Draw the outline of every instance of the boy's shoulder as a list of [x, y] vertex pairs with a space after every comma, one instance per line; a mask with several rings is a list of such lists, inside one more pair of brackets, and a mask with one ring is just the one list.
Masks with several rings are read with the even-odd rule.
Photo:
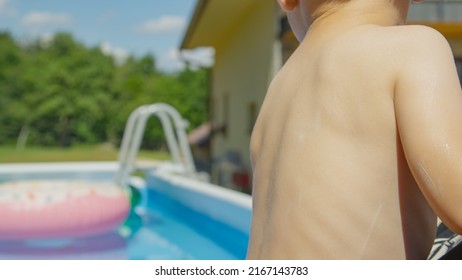
[[402, 25], [400, 26], [393, 26], [388, 29], [384, 39], [387, 39], [392, 41], [398, 46], [400, 50], [407, 51], [411, 53], [418, 54], [422, 52], [446, 51], [450, 49], [449, 44], [446, 38], [438, 31], [430, 27], [422, 25]]
[[405, 36], [409, 40], [415, 43], [430, 42], [447, 42], [444, 36], [438, 31], [428, 26], [422, 25], [403, 25], [399, 26], [395, 26], [396, 36]]
[[[350, 42], [357, 42], [352, 45], [364, 52], [364, 46], [366, 45], [371, 54], [378, 54], [382, 56], [386, 53], [394, 55], [416, 56], [420, 56], [424, 54], [435, 52], [451, 52], [449, 44], [445, 37], [438, 31], [430, 27], [422, 25], [400, 25], [396, 26], [372, 26], [372, 28], [362, 29], [357, 29], [362, 32], [348, 33], [353, 35], [340, 38], [345, 38]], [[338, 44], [343, 47], [344, 44]], [[344, 41], [339, 42], [343, 43]]]
[[[453, 59], [452, 50], [446, 38], [438, 31], [430, 27], [421, 25], [402, 25], [398, 26], [384, 27], [374, 34], [374, 38], [376, 39], [374, 43], [377, 50], [372, 52], [386, 59], [396, 61], [399, 69], [404, 69], [420, 67], [424, 63], [435, 62], [439, 60], [448, 61], [448, 58]], [[383, 53], [389, 54], [383, 57]], [[403, 67], [406, 65], [410, 67]]]

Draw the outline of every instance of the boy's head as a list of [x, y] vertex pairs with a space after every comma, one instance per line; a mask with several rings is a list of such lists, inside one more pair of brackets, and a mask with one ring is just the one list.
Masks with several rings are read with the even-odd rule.
[[388, 2], [393, 4], [403, 15], [404, 18], [407, 13], [410, 2], [419, 3], [424, 0], [277, 0], [282, 8], [287, 14], [288, 20], [295, 35], [299, 41], [303, 40], [312, 22], [319, 16], [332, 9], [335, 9], [344, 4], [352, 2], [361, 3], [361, 2], [366, 3]]

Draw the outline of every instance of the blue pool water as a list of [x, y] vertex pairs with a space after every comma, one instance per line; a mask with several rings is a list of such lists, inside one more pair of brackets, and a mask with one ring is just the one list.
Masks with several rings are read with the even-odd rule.
[[[181, 183], [174, 183], [167, 177], [163, 178], [147, 173], [147, 187], [141, 189], [142, 197], [142, 203], [131, 213], [129, 218], [119, 230], [92, 237], [72, 239], [31, 240], [13, 241], [0, 240], [0, 259], [158, 259], [167, 260], [190, 259], [245, 259], [250, 223], [250, 208], [246, 202], [248, 198], [243, 195], [234, 193], [209, 184], [180, 179]], [[5, 181], [23, 179], [66, 179], [111, 180], [115, 172], [109, 168], [73, 171], [68, 169], [57, 172], [43, 170], [39, 172], [3, 172], [0, 165], [0, 181]], [[238, 201], [245, 201], [244, 206], [235, 199], [227, 199], [228, 196], [238, 197]], [[191, 188], [187, 184], [196, 185]]]

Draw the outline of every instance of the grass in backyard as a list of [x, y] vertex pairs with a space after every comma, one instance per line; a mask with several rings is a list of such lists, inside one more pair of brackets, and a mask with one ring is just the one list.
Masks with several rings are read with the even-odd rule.
[[[0, 163], [40, 162], [63, 162], [86, 161], [116, 161], [118, 156], [118, 149], [105, 145], [97, 145], [93, 146], [83, 146], [67, 148], [49, 147], [28, 147], [22, 150], [18, 150], [14, 147], [10, 146], [0, 146]], [[140, 159], [153, 160], [168, 160], [170, 157], [167, 152], [157, 151], [140, 151], [138, 158]]]

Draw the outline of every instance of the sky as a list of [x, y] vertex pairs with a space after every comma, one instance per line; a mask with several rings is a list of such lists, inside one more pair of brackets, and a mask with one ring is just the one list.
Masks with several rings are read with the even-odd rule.
[[[113, 55], [118, 62], [131, 55], [138, 57], [148, 54], [153, 54], [156, 58], [158, 67], [166, 71], [173, 71], [181, 69], [184, 64], [180, 58], [178, 50], [195, 7], [197, 0], [70, 0], [0, 0], [0, 31], [8, 31], [16, 38], [21, 41], [26, 41], [51, 38], [55, 32], [71, 32], [75, 39], [90, 47], [99, 46], [105, 53]], [[213, 52], [209, 49], [200, 49], [193, 51], [185, 52], [183, 56], [200, 62], [201, 66], [210, 66], [213, 62]]]

